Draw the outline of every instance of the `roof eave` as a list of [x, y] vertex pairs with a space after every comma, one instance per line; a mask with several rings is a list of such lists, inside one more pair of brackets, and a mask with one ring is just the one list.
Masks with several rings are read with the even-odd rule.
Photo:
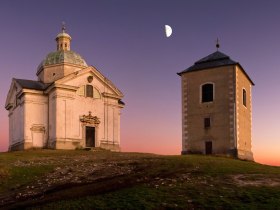
[[240, 67], [240, 68], [247, 78], [251, 83], [254, 87], [255, 84], [254, 83], [244, 69], [241, 65], [242, 64], [239, 64], [238, 62], [234, 64], [231, 64], [223, 65], [219, 66], [206, 68], [202, 68], [188, 71], [187, 69], [181, 72], [177, 73], [177, 75], [182, 76], [182, 74], [193, 72], [198, 71], [206, 70], [215, 68], [219, 67], [228, 66], [232, 66], [236, 65]]
[[244, 69], [241, 65], [242, 64], [237, 63], [236, 65], [238, 65], [247, 78], [251, 83], [254, 87], [255, 85], [255, 84], [251, 79]]

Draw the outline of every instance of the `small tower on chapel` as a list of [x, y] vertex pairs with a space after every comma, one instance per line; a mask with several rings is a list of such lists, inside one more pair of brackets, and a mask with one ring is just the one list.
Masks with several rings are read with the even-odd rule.
[[191, 66], [177, 75], [181, 76], [182, 98], [182, 154], [189, 154], [193, 153], [204, 154], [212, 154], [232, 156], [240, 159], [253, 160], [253, 154], [251, 150], [252, 145], [252, 90], [253, 82], [240, 64], [232, 59], [227, 55], [219, 51], [219, 43], [217, 42], [217, 51], [197, 61]]
[[56, 38], [57, 46], [57, 51], [61, 50], [70, 51], [70, 47], [71, 37], [67, 32], [66, 34], [66, 28], [64, 22], [62, 25], [62, 32], [58, 34]]

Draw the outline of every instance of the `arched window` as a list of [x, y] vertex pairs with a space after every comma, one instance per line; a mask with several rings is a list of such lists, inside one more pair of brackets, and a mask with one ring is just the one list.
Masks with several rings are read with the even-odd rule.
[[207, 84], [202, 85], [201, 91], [203, 92], [201, 94], [202, 98], [202, 103], [207, 102], [212, 102], [213, 100], [213, 84], [211, 84], [207, 83]]
[[86, 85], [86, 97], [90, 97], [93, 98], [93, 86], [91, 85]]
[[247, 90], [243, 89], [243, 104], [246, 108], [246, 99], [247, 101], [246, 96], [246, 91]]

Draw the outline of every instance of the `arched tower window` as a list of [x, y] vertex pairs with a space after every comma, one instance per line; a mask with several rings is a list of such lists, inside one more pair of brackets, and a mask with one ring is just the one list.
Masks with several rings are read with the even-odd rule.
[[91, 85], [86, 85], [86, 97], [90, 97], [93, 98], [93, 86]]
[[203, 85], [202, 85], [201, 89], [202, 103], [207, 102], [212, 102], [214, 97], [213, 96], [213, 91], [214, 91], [213, 89], [214, 85], [210, 83], [208, 83]]
[[246, 101], [247, 99], [245, 98], [247, 98], [246, 94], [246, 90], [244, 88], [243, 90], [243, 104], [246, 108], [246, 103], [247, 105]]

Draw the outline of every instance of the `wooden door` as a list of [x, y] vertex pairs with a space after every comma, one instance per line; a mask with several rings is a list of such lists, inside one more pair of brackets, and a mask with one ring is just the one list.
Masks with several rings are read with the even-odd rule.
[[95, 127], [86, 127], [86, 147], [95, 147]]
[[212, 154], [212, 142], [211, 141], [207, 141], [206, 143], [205, 141], [205, 153], [206, 155], [211, 154]]

